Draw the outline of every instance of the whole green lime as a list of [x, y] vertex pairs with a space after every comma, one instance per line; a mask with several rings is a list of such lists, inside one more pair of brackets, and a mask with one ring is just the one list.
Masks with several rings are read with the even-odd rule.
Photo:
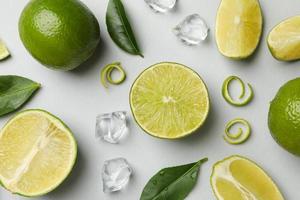
[[300, 156], [300, 78], [298, 78], [288, 82], [281, 87], [273, 101], [271, 103], [269, 113], [269, 121], [268, 119], [269, 127], [273, 137], [277, 142], [279, 144], [288, 151], [296, 155]]
[[93, 14], [84, 4], [77, 0], [31, 0], [23, 10], [19, 22], [19, 34], [24, 45], [34, 58], [44, 65], [53, 69], [67, 71], [75, 68], [88, 59], [94, 52], [100, 40], [100, 28], [97, 20]]

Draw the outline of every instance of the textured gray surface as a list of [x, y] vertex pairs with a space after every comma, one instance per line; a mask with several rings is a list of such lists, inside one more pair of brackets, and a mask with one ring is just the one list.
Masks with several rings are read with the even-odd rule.
[[[287, 81], [300, 75], [300, 62], [288, 63], [281, 63], [272, 58], [265, 42], [267, 34], [274, 25], [287, 17], [299, 14], [300, 1], [292, 0], [283, 1], [279, 0], [261, 0], [265, 23], [262, 41], [255, 55], [247, 61], [232, 61], [223, 57], [219, 54], [214, 41], [214, 23], [219, 0], [179, 0], [178, 5], [173, 12], [163, 15], [153, 13], [146, 5], [143, 0], [130, 0], [124, 1], [138, 39], [145, 55], [144, 59], [126, 54], [113, 44], [107, 33], [105, 23], [105, 15], [107, 0], [83, 0], [86, 5], [94, 12], [100, 23], [102, 42], [98, 50], [91, 60], [75, 71], [69, 72], [57, 72], [48, 70], [35, 61], [26, 51], [20, 41], [17, 27], [19, 15], [27, 0], [1, 1], [0, 12], [0, 35], [6, 42], [12, 53], [12, 58], [0, 64], [0, 74], [15, 74], [25, 76], [41, 83], [43, 87], [37, 94], [24, 108], [43, 108], [57, 115], [69, 125], [75, 134], [79, 145], [79, 156], [77, 164], [71, 176], [58, 189], [46, 196], [36, 199], [41, 200], [90, 200], [94, 199], [117, 200], [133, 200], [138, 199], [144, 185], [151, 176], [162, 167], [177, 165], [194, 161], [206, 156], [209, 157], [209, 162], [202, 167], [198, 184], [188, 198], [189, 200], [201, 199], [205, 200], [214, 199], [209, 183], [212, 164], [228, 155], [237, 154], [245, 155], [259, 163], [275, 180], [288, 200], [299, 200], [300, 159], [282, 150], [272, 139], [267, 128], [267, 115], [269, 103], [280, 86]], [[137, 75], [144, 69], [154, 63], [162, 61], [173, 61], [185, 64], [196, 70], [206, 82], [210, 92], [212, 103], [212, 111], [204, 128], [198, 133], [190, 137], [177, 141], [158, 140], [147, 135], [130, 119], [131, 131], [129, 137], [118, 145], [114, 145], [97, 142], [94, 137], [95, 116], [99, 113], [121, 110], [129, 111], [128, 94], [131, 85]], [[128, 187], [120, 193], [109, 195], [103, 194], [100, 178], [100, 170], [104, 160], [121, 156], [127, 158], [134, 168], [134, 175]], [[171, 29], [188, 14], [198, 13], [207, 20], [211, 30], [208, 40], [199, 47], [186, 47], [173, 36]], [[252, 83], [256, 94], [254, 101], [249, 106], [242, 108], [235, 108], [227, 104], [220, 95], [221, 82], [228, 76], [233, 74], [239, 76], [248, 82]], [[243, 117], [249, 120], [253, 127], [253, 136], [246, 144], [239, 146], [231, 146], [225, 143], [221, 137], [225, 123], [235, 117]], [[124, 84], [106, 90], [99, 84], [99, 73], [101, 66], [114, 61], [121, 61], [128, 73], [128, 79]], [[0, 188], [0, 200], [27, 199], [22, 197], [12, 195]], [[10, 116], [6, 116], [0, 119], [1, 126], [8, 120]]]

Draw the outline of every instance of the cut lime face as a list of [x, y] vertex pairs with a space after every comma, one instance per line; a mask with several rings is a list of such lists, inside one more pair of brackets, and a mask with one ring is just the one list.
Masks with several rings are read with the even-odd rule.
[[275, 26], [269, 34], [268, 39], [267, 38], [269, 48], [273, 56], [277, 59], [283, 61], [290, 61], [299, 60], [300, 58], [300, 40], [299, 36], [300, 32], [300, 16], [296, 16], [283, 21], [276, 26]]
[[38, 110], [28, 110], [18, 114], [9, 121], [0, 132], [0, 181], [5, 188], [11, 192], [26, 196], [39, 196], [48, 193], [60, 185], [70, 172], [75, 162], [77, 153], [77, 148], [75, 140], [71, 132], [59, 119], [44, 111]]
[[5, 59], [5, 58], [9, 57], [10, 54], [6, 46], [2, 40], [0, 38], [0, 61]]
[[248, 159], [244, 158], [240, 156], [232, 156], [218, 162], [214, 165], [213, 170], [211, 177], [211, 185], [213, 189], [215, 195], [218, 200], [240, 200], [245, 199], [258, 200], [284, 200], [284, 199], [277, 186], [267, 174], [256, 164]]
[[262, 15], [260, 7], [258, 0], [222, 0], [217, 13], [216, 28], [216, 40], [219, 51], [225, 56], [230, 58], [237, 59], [241, 59], [246, 58], [253, 54], [259, 43], [261, 37], [263, 20], [262, 19]]
[[180, 138], [188, 135], [199, 129], [206, 119], [209, 111], [209, 97], [207, 89], [204, 83], [198, 74], [192, 70], [180, 64], [164, 62], [152, 66], [141, 73], [132, 86], [130, 94], [130, 103], [133, 115], [136, 121], [142, 129], [151, 135], [159, 138], [172, 139]]

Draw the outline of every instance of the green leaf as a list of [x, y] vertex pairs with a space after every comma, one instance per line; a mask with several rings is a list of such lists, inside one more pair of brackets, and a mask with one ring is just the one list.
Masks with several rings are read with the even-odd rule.
[[185, 199], [191, 191], [195, 185], [197, 181], [200, 166], [209, 159], [205, 158], [197, 162], [185, 165], [167, 168], [161, 170], [156, 174], [152, 177], [146, 185], [142, 193], [140, 200], [181, 200]]
[[23, 77], [9, 75], [7, 76], [0, 76], [0, 116], [2, 116], [13, 111], [14, 111], [24, 104], [33, 94], [40, 86], [40, 84]]
[[136, 41], [135, 37], [130, 24], [127, 18], [125, 10], [121, 0], [109, 0], [106, 16], [106, 22], [108, 31], [113, 41], [122, 49], [130, 54], [143, 56]]

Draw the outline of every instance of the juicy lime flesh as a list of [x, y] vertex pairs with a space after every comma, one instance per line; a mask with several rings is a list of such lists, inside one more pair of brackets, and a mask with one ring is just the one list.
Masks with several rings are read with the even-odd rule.
[[228, 200], [242, 200], [240, 199], [249, 200], [284, 200], [280, 192], [275, 184], [267, 174], [263, 170], [250, 160], [237, 156], [233, 156], [215, 164], [212, 175], [211, 180], [212, 185], [217, 199]]
[[134, 117], [139, 125], [148, 133], [156, 137], [172, 139], [185, 136], [197, 130], [204, 122], [208, 114], [209, 108], [209, 101], [208, 92], [204, 83], [196, 73], [190, 69], [182, 65], [174, 63], [159, 63], [145, 70], [136, 80], [132, 87], [130, 95], [130, 103]]
[[51, 68], [59, 70], [70, 70], [78, 66], [90, 57], [95, 50], [100, 40], [100, 35], [99, 26], [97, 20], [88, 8], [77, 0], [31, 0], [24, 9], [19, 20], [19, 33], [22, 41], [26, 48], [32, 55], [35, 58], [43, 64]]
[[292, 80], [287, 83], [281, 87], [273, 101], [271, 103], [269, 111], [269, 117], [268, 122], [271, 133], [273, 137], [277, 142], [279, 144], [284, 148], [290, 152], [296, 155], [300, 156], [300, 78]]
[[0, 40], [0, 60], [2, 60], [8, 57], [10, 54], [7, 48], [4, 43]]
[[56, 118], [42, 111], [26, 111], [19, 114], [11, 120], [8, 123], [2, 130], [0, 134], [0, 179], [5, 188], [12, 192], [28, 196], [35, 196], [47, 193], [55, 188], [64, 180], [71, 170], [74, 164], [76, 157], [76, 144], [72, 135], [66, 127]]
[[237, 59], [249, 57], [255, 50], [260, 40], [262, 29], [262, 16], [260, 6], [258, 0], [222, 0], [220, 6], [218, 10], [216, 24], [216, 39], [218, 47], [220, 51], [224, 56]]
[[275, 27], [273, 28], [268, 37], [268, 44], [270, 49], [272, 53], [275, 58], [284, 61], [291, 61], [300, 59], [300, 40], [299, 36], [300, 32], [300, 16], [296, 16], [291, 18], [290, 18], [282, 22]]

